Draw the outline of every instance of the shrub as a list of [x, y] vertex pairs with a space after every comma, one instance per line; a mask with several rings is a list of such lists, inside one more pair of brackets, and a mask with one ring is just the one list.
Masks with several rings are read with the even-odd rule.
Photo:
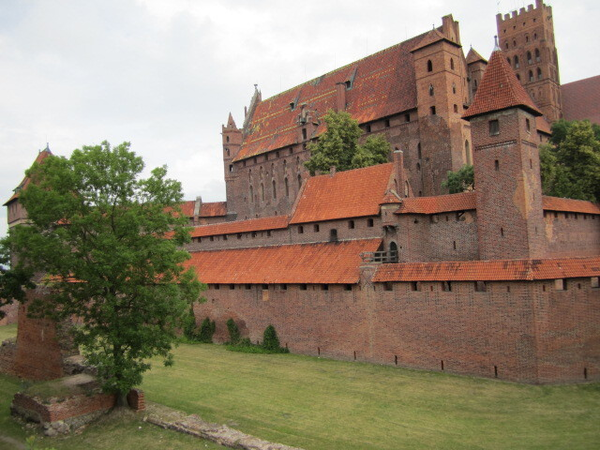
[[265, 330], [263, 334], [263, 340], [262, 347], [268, 350], [272, 350], [272, 351], [280, 349], [280, 344], [275, 328], [270, 324]]
[[230, 339], [229, 338], [229, 343], [234, 345], [239, 343], [240, 341], [240, 332], [238, 327], [234, 320], [231, 317], [226, 323]]
[[212, 338], [215, 331], [216, 327], [215, 321], [211, 321], [207, 316], [201, 324], [200, 331], [198, 335], [196, 340], [203, 343], [212, 343]]

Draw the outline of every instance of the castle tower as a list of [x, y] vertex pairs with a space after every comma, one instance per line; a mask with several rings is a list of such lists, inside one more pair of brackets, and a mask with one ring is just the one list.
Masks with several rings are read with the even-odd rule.
[[468, 74], [469, 98], [469, 105], [473, 102], [475, 95], [482, 80], [484, 72], [487, 67], [487, 62], [478, 52], [471, 48], [468, 53], [466, 59]]
[[226, 196], [228, 208], [228, 214], [236, 215], [237, 207], [235, 200], [235, 191], [237, 175], [233, 161], [238, 154], [242, 141], [242, 130], [238, 129], [230, 112], [228, 119], [227, 124], [222, 126], [222, 138], [223, 152], [224, 174], [226, 185]]
[[[21, 182], [14, 190], [14, 192], [10, 199], [2, 206], [7, 206], [7, 219], [9, 228], [25, 222], [27, 218], [27, 214], [25, 210], [22, 206], [19, 199], [21, 191], [28, 185], [30, 181], [29, 177], [25, 177]], [[44, 150], [40, 151], [35, 159], [34, 163], [40, 163], [52, 154], [48, 146]]]
[[506, 60], [506, 55], [497, 47], [493, 53], [472, 105], [464, 116], [471, 124], [474, 147], [474, 162], [478, 231], [479, 255], [481, 260], [543, 258], [545, 253], [545, 241], [539, 157], [537, 142], [536, 117], [542, 115], [518, 80]]
[[441, 181], [448, 171], [456, 171], [471, 160], [470, 135], [468, 124], [461, 119], [464, 107], [469, 97], [466, 87], [467, 69], [461, 46], [458, 23], [450, 15], [442, 18], [443, 23], [442, 27], [430, 31], [412, 51], [415, 70], [420, 140], [424, 173], [428, 174], [423, 180], [424, 195], [436, 195], [444, 193], [441, 187]]
[[500, 41], [500, 47], [504, 52], [507, 60], [520, 81], [535, 103], [548, 120], [552, 122], [562, 118], [562, 102], [561, 98], [557, 52], [555, 44], [552, 11], [552, 7], [545, 5], [542, 0], [536, 0], [536, 4], [505, 15], [497, 14], [497, 30]]

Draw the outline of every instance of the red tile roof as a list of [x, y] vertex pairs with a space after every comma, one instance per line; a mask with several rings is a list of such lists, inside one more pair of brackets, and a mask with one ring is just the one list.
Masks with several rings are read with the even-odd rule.
[[534, 115], [542, 115], [519, 81], [500, 50], [497, 50], [493, 52], [474, 100], [472, 104], [463, 116], [464, 119], [491, 112], [518, 106], [525, 108]]
[[434, 262], [387, 264], [379, 266], [373, 278], [374, 282], [403, 281], [506, 281], [555, 279], [566, 278], [600, 276], [600, 256], [590, 258], [555, 259], [535, 260], [507, 260]]
[[588, 214], [600, 214], [600, 205], [588, 201], [571, 199], [547, 196], [543, 196], [542, 200], [543, 208], [544, 210], [557, 211], [574, 212]]
[[587, 119], [596, 124], [600, 124], [600, 75], [566, 84], [561, 86], [561, 90], [563, 107], [563, 112], [565, 120], [580, 120]]
[[536, 127], [538, 131], [551, 135], [552, 134], [551, 127], [547, 120], [542, 116], [538, 116], [537, 118], [536, 116]]
[[475, 62], [481, 61], [487, 64], [487, 60], [486, 60], [476, 51], [471, 47], [468, 53], [466, 58], [466, 62], [467, 64], [471, 64]]
[[362, 261], [360, 253], [376, 251], [381, 243], [380, 239], [345, 241], [335, 243], [292, 245], [198, 252], [192, 253], [191, 259], [186, 262], [186, 266], [195, 268], [199, 279], [203, 282], [211, 284], [273, 284], [277, 283], [304, 284], [350, 284], [359, 282], [359, 267]]
[[379, 205], [388, 187], [393, 167], [392, 163], [387, 163], [365, 168], [336, 173], [334, 176], [324, 175], [313, 177], [308, 180], [289, 223], [302, 223], [375, 215], [379, 214]]
[[[320, 119], [328, 110], [336, 108], [336, 83], [351, 82], [351, 88], [346, 90], [347, 110], [353, 118], [363, 123], [416, 108], [417, 104], [416, 84], [413, 60], [413, 55], [409, 52], [426, 37], [425, 33], [331, 72], [263, 101], [259, 102], [247, 128], [243, 143], [235, 161], [241, 160], [279, 148], [292, 145], [298, 142], [300, 105], [305, 104], [313, 121], [320, 122], [313, 137], [317, 136], [326, 130], [324, 122]], [[293, 111], [290, 106], [292, 102], [296, 105]]]
[[192, 200], [193, 201], [186, 201], [180, 205], [182, 214], [187, 217], [193, 217], [194, 213], [195, 204], [196, 202]]
[[[13, 195], [10, 198], [3, 206], [5, 206], [9, 203], [18, 198], [21, 190], [27, 187], [30, 182], [30, 178], [25, 176], [19, 185], [15, 190]], [[33, 164], [40, 163], [48, 157], [53, 155], [51, 151], [47, 147], [47, 149], [40, 151], [37, 156]]]
[[241, 221], [225, 222], [200, 226], [193, 228], [191, 235], [193, 237], [199, 237], [232, 234], [255, 231], [261, 231], [287, 228], [289, 217], [287, 216], [274, 216], [268, 217]]
[[226, 202], [210, 202], [206, 203], [202, 203], [200, 213], [200, 217], [217, 217], [226, 216], [227, 212]]
[[471, 210], [476, 208], [476, 204], [475, 191], [455, 194], [443, 195], [431, 197], [413, 197], [403, 199], [402, 206], [394, 213], [399, 214], [433, 214], [445, 212]]

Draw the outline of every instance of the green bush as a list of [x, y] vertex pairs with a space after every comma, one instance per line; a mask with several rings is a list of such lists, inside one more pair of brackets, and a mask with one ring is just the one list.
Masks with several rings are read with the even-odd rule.
[[200, 327], [200, 331], [198, 335], [196, 340], [203, 343], [212, 343], [213, 335], [216, 329], [215, 321], [211, 321], [207, 316], [203, 321]]
[[229, 343], [235, 345], [239, 343], [240, 339], [240, 332], [238, 327], [234, 320], [231, 317], [226, 323], [229, 334], [230, 340], [229, 338]]
[[280, 349], [280, 343], [275, 329], [273, 325], [269, 325], [265, 330], [263, 334], [263, 340], [262, 347], [268, 350], [272, 350], [272, 351]]

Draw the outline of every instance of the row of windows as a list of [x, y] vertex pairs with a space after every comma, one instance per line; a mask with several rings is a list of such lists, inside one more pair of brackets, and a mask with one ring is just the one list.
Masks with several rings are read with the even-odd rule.
[[[260, 183], [259, 189], [260, 197], [260, 201], [264, 202], [266, 199], [265, 183]], [[290, 187], [288, 177], [284, 177], [284, 191], [285, 197], [290, 197]], [[277, 199], [277, 185], [275, 180], [272, 180], [271, 185], [271, 193], [273, 200]], [[250, 185], [249, 190], [249, 199], [251, 203], [255, 203], [257, 199], [255, 196], [254, 189], [252, 185]], [[297, 186], [299, 190], [302, 185], [302, 177], [299, 172], [297, 175]]]
[[[543, 216], [546, 217], [553, 215], [554, 218], [559, 218], [561, 213], [562, 214], [563, 214], [565, 219], [569, 219], [572, 218], [576, 220], [578, 220], [580, 214], [576, 213], [572, 213], [567, 212], [563, 213], [556, 212], [544, 211]], [[596, 216], [592, 214], [591, 215], [585, 214], [581, 214], [584, 220], [588, 220], [588, 218], [592, 220], [596, 220]]]
[[[525, 27], [527, 22], [525, 19], [522, 23], [522, 26]], [[534, 23], [537, 22], [537, 18], [533, 18], [532, 20]], [[537, 39], [537, 34], [534, 33], [534, 39]], [[516, 30], [516, 25], [514, 25], [512, 30]], [[505, 29], [507, 28], [503, 29], [503, 33], [506, 33], [507, 29]], [[506, 14], [506, 16], [510, 16], [507, 14]], [[509, 20], [507, 19], [506, 19], [504, 20]], [[531, 4], [530, 7], [531, 9]], [[531, 10], [530, 8], [529, 11]]]
[[[432, 72], [433, 70], [433, 64], [431, 60], [428, 60], [426, 66], [427, 64], [427, 70], [428, 72]], [[450, 58], [450, 69], [453, 70], [455, 69], [455, 65], [454, 60], [453, 58]]]
[[[291, 285], [285, 284], [264, 284], [260, 285], [250, 284], [239, 285], [235, 284], [228, 284], [223, 285], [217, 284], [209, 284], [208, 287], [213, 290], [220, 290], [222, 285], [225, 289], [234, 290], [239, 289], [250, 290], [256, 286], [260, 286], [263, 291], [271, 289], [275, 289], [287, 291]], [[582, 288], [581, 282], [575, 283], [575, 280], [561, 279], [556, 279], [554, 282], [554, 289], [558, 291], [566, 291], [570, 287], [578, 290]], [[298, 290], [305, 291], [311, 289], [317, 289], [325, 291], [330, 290], [330, 284], [293, 284]], [[489, 288], [488, 282], [484, 281], [476, 281], [472, 283], [474, 292], [487, 292]], [[452, 292], [454, 287], [454, 282], [450, 281], [437, 282], [442, 292]], [[417, 281], [409, 282], [410, 291], [417, 292], [423, 291], [423, 282]], [[406, 283], [385, 282], [380, 285], [384, 291], [393, 291], [395, 285]], [[590, 277], [590, 287], [596, 289], [600, 288], [600, 281], [599, 277]], [[343, 284], [343, 290], [348, 291], [352, 291], [355, 286], [360, 290], [362, 286], [350, 284]], [[435, 282], [429, 282], [429, 290], [434, 291]], [[546, 284], [542, 284], [542, 291], [546, 293], [547, 289]], [[510, 285], [506, 285], [506, 291], [510, 293]], [[375, 290], [377, 285], [374, 285]]]

